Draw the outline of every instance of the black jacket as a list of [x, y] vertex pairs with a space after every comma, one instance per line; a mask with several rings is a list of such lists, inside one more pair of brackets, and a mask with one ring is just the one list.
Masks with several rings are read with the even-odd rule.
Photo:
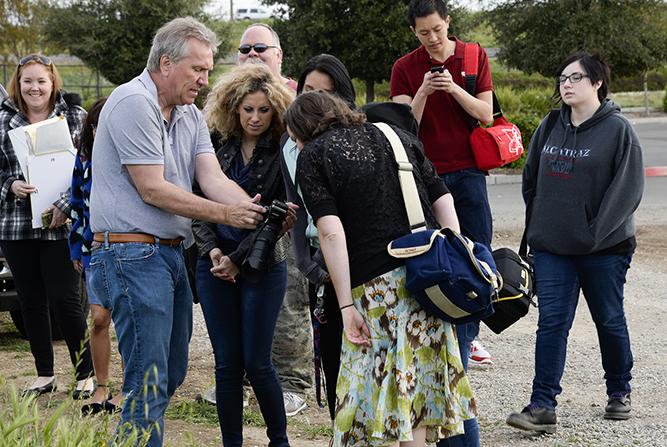
[[[274, 199], [286, 201], [284, 180], [279, 165], [279, 151], [278, 142], [265, 137], [258, 142], [250, 162], [251, 166], [250, 181], [245, 191], [253, 198], [258, 193], [262, 195], [260, 204], [270, 206]], [[200, 220], [194, 219], [192, 225], [199, 256], [205, 258], [212, 249], [220, 246], [215, 229], [216, 224]], [[211, 136], [218, 160], [222, 169], [226, 173], [229, 169], [234, 158], [240, 150], [241, 143], [239, 138], [233, 137], [226, 141], [222, 140], [219, 134], [213, 132]], [[238, 246], [232, 253], [223, 253], [240, 268], [252, 245], [255, 235], [253, 231], [240, 242]], [[274, 256], [269, 264], [274, 264], [285, 259], [286, 253], [287, 237], [282, 237], [274, 251]], [[193, 193], [203, 196], [201, 189], [195, 182]]]

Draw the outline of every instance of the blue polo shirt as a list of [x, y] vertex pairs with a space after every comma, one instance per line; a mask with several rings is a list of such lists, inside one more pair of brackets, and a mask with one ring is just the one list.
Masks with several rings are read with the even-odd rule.
[[188, 246], [192, 241], [191, 220], [165, 211], [144, 202], [136, 189], [125, 165], [163, 165], [165, 179], [190, 193], [194, 178], [196, 156], [203, 153], [214, 153], [207, 126], [201, 112], [193, 105], [175, 106], [169, 122], [164, 119], [159, 106], [156, 86], [146, 69], [139, 76], [115, 89], [106, 102], [101, 112], [93, 148], [93, 183], [90, 202], [92, 232], [143, 232], [167, 239], [184, 237]]

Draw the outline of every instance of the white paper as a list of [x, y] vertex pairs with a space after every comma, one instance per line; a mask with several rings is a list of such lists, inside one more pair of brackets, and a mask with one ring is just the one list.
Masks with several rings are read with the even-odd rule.
[[29, 151], [29, 146], [27, 137], [23, 126], [19, 128], [13, 129], [8, 132], [14, 151], [19, 163], [23, 176], [26, 180], [26, 182], [30, 183], [29, 181], [27, 168]]
[[61, 193], [66, 191], [70, 187], [75, 158], [73, 153], [69, 151], [63, 151], [31, 157], [28, 165], [28, 169], [30, 173], [31, 184], [37, 187], [38, 191], [31, 194], [32, 228], [42, 228], [42, 223], [41, 214], [55, 202], [60, 198]]
[[73, 144], [66, 119], [61, 116], [39, 122], [28, 126], [24, 126], [25, 133], [27, 134], [33, 155], [39, 155], [66, 150], [74, 151]]

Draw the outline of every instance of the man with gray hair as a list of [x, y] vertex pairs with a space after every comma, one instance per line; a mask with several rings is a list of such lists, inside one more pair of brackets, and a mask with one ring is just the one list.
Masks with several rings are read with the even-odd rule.
[[[155, 35], [146, 68], [139, 76], [115, 89], [108, 99], [101, 113], [93, 149], [93, 185], [91, 195], [91, 228], [94, 233], [94, 243], [88, 275], [88, 286], [90, 297], [112, 310], [121, 355], [125, 363], [123, 393], [125, 399], [117, 436], [123, 438], [126, 424], [148, 434], [148, 446], [161, 446], [164, 432], [163, 416], [171, 396], [186, 376], [189, 342], [192, 331], [192, 298], [183, 257], [183, 247], [192, 243], [191, 217], [251, 230], [262, 220], [263, 208], [257, 204], [260, 196], [250, 199], [241, 188], [223, 174], [213, 150], [208, 129], [201, 113], [193, 104], [201, 88], [206, 86], [218, 43], [217, 37], [209, 28], [192, 18], [178, 18], [162, 26]], [[197, 181], [208, 200], [190, 193], [193, 180]]]

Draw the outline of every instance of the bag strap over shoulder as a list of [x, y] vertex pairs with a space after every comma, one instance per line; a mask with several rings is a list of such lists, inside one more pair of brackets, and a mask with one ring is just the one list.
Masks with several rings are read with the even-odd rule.
[[391, 145], [398, 167], [398, 174], [404, 201], [405, 208], [408, 216], [411, 232], [415, 232], [420, 231], [426, 228], [425, 220], [414, 177], [413, 171], [413, 167], [408, 158], [402, 143], [395, 131], [385, 123], [372, 123], [383, 133]]
[[[462, 76], [464, 83], [464, 88], [471, 96], [475, 96], [476, 92], [476, 82], [478, 73], [479, 59], [479, 51], [480, 45], [477, 43], [464, 43], [464, 54]], [[503, 114], [498, 100], [494, 90], [492, 93], [493, 119], [500, 118]]]

